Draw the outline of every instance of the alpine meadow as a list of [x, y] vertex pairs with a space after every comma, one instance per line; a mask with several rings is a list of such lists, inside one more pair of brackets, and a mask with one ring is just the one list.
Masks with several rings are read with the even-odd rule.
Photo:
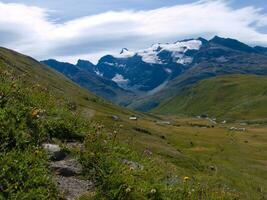
[[267, 200], [267, 7], [265, 1], [237, 0], [189, 0], [144, 1], [118, 0], [66, 0], [52, 1], [0, 0], [0, 66], [0, 200], [221, 200]]

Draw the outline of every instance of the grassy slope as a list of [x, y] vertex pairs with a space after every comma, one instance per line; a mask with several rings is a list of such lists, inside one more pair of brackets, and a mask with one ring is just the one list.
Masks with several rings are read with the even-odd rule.
[[[241, 127], [236, 124], [227, 124], [223, 126], [215, 125], [215, 128], [206, 128], [196, 127], [199, 125], [211, 125], [209, 121], [205, 120], [190, 118], [177, 118], [169, 117], [173, 124], [170, 126], [159, 126], [152, 122], [140, 122], [141, 126], [152, 129], [154, 138], [148, 146], [156, 153], [167, 159], [171, 163], [178, 167], [178, 177], [187, 176], [202, 180], [202, 183], [217, 184], [221, 184], [242, 193], [241, 199], [259, 199], [266, 196], [267, 186], [266, 180], [267, 176], [267, 167], [266, 163], [267, 157], [267, 146], [266, 148], [267, 136], [266, 134], [267, 126], [246, 126], [247, 130], [245, 133], [228, 131], [230, 127], [234, 126]], [[160, 143], [156, 138], [160, 138], [161, 134], [167, 138]], [[215, 166], [217, 170], [213, 171], [208, 168], [211, 166]], [[142, 143], [144, 144], [146, 140]]]
[[232, 76], [225, 76], [209, 79], [202, 81], [191, 88], [183, 90], [180, 94], [156, 108], [154, 112], [168, 114], [185, 114], [194, 115], [207, 114], [214, 116], [225, 118], [244, 119], [257, 119], [266, 118], [267, 116], [267, 77], [252, 75], [234, 75]]
[[34, 83], [39, 84], [47, 87], [51, 91], [57, 96], [63, 97], [67, 101], [72, 102], [76, 102], [83, 113], [91, 117], [94, 115], [121, 114], [131, 114], [131, 112], [122, 109], [102, 99], [82, 88], [61, 74], [44, 65], [29, 57], [10, 50], [4, 48], [0, 48], [0, 64], [7, 68], [12, 70], [18, 74], [22, 74], [26, 75], [26, 79], [29, 85]]
[[[63, 95], [66, 99], [78, 102], [81, 111], [91, 117], [92, 112], [95, 113], [93, 120], [98, 121], [105, 125], [104, 132], [118, 131], [119, 140], [124, 142], [133, 150], [142, 153], [145, 149], [149, 149], [153, 153], [154, 165], [148, 167], [148, 169], [158, 167], [164, 171], [164, 178], [157, 177], [162, 185], [168, 180], [174, 182], [174, 186], [166, 184], [166, 189], [182, 186], [183, 176], [189, 176], [193, 184], [199, 182], [210, 187], [221, 186], [218, 191], [234, 191], [234, 193], [241, 194], [242, 199], [259, 199], [266, 196], [267, 187], [266, 182], [267, 138], [265, 132], [267, 127], [247, 127], [250, 129], [245, 134], [230, 132], [228, 130], [228, 126], [234, 126], [229, 124], [224, 127], [217, 126], [214, 128], [199, 128], [194, 126], [198, 124], [210, 124], [206, 120], [177, 118], [157, 117], [134, 113], [140, 116], [140, 118], [137, 122], [128, 120], [128, 116], [133, 113], [114, 106], [100, 99], [80, 88], [59, 74], [43, 66], [42, 67], [35, 61], [26, 57], [4, 49], [0, 50], [1, 63], [17, 71], [21, 71], [28, 74], [29, 82], [35, 81], [42, 84], [45, 84], [57, 94]], [[166, 126], [159, 125], [154, 122], [157, 118], [159, 119], [172, 121], [172, 125]], [[115, 113], [121, 117], [120, 121], [112, 121], [109, 115]], [[209, 169], [211, 165], [216, 167], [216, 172]], [[147, 131], [136, 131], [135, 128], [141, 128]], [[142, 158], [135, 158], [142, 163]], [[142, 177], [149, 180], [152, 177]], [[220, 196], [218, 193], [217, 197], [219, 200]]]

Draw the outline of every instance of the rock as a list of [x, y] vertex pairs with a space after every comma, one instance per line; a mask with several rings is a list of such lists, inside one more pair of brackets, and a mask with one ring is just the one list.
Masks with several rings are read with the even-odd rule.
[[63, 160], [55, 162], [51, 162], [50, 166], [53, 171], [58, 175], [67, 176], [65, 177], [81, 174], [82, 170], [82, 167], [80, 163], [76, 160], [72, 159], [67, 159], [69, 160]]
[[144, 167], [142, 165], [137, 162], [132, 161], [125, 159], [122, 161], [122, 163], [127, 165], [131, 168], [136, 170], [139, 169], [143, 170]]
[[56, 183], [57, 183], [59, 189], [64, 195], [64, 197], [68, 200], [74, 200], [76, 199], [90, 190], [92, 190], [94, 186], [92, 182], [90, 181], [89, 181], [78, 179], [74, 177], [55, 176], [54, 178]]
[[167, 185], [177, 185], [175, 184], [179, 183], [180, 179], [176, 176], [170, 176], [172, 177], [167, 177], [165, 181]]
[[52, 160], [56, 161], [64, 159], [66, 156], [65, 152], [59, 147], [59, 145], [47, 143], [43, 144], [42, 143], [42, 147], [47, 151], [50, 158]]
[[115, 121], [118, 121], [120, 118], [116, 115], [112, 115], [112, 119]]

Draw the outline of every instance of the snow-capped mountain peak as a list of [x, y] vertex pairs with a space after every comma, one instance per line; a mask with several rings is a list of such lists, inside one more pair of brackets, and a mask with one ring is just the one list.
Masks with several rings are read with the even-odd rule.
[[128, 58], [132, 57], [136, 55], [140, 56], [144, 62], [151, 64], [167, 64], [165, 59], [160, 58], [160, 54], [163, 52], [170, 52], [173, 60], [173, 62], [184, 65], [189, 64], [194, 60], [190, 57], [185, 55], [185, 53], [189, 50], [198, 50], [200, 49], [202, 45], [202, 41], [198, 39], [192, 39], [190, 40], [186, 40], [180, 41], [173, 43], [160, 43], [154, 44], [148, 48], [140, 50], [136, 52], [132, 52], [125, 48], [122, 49], [119, 55], [114, 55], [115, 58]]
[[143, 58], [141, 59], [145, 62], [153, 64], [167, 64], [164, 60], [159, 57], [160, 53], [166, 51], [172, 53], [171, 56], [172, 57], [174, 62], [184, 65], [189, 64], [194, 60], [190, 57], [185, 55], [185, 53], [189, 50], [199, 50], [202, 44], [203, 43], [199, 40], [191, 39], [193, 40], [180, 41], [173, 43], [161, 43], [155, 44], [148, 48], [144, 50], [138, 51], [137, 54]]
[[132, 52], [127, 49], [128, 48], [123, 48], [120, 53], [119, 55], [114, 55], [115, 58], [129, 58], [134, 56], [135, 54], [135, 52]]

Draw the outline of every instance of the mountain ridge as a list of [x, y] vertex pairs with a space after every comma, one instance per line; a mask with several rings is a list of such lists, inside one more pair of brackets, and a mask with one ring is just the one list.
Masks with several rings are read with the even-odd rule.
[[[100, 89], [97, 94], [118, 104], [130, 107], [138, 110], [145, 111], [152, 109], [163, 101], [174, 96], [184, 87], [189, 86], [201, 80], [214, 76], [230, 74], [256, 74], [267, 75], [267, 48], [258, 46], [252, 47], [235, 39], [218, 37], [220, 36], [216, 36], [209, 40], [202, 38], [181, 40], [173, 43], [160, 43], [154, 44], [145, 49], [132, 52], [124, 47], [118, 55], [106, 55], [100, 58], [97, 64], [95, 65], [88, 61], [83, 61], [79, 60], [76, 65], [83, 64], [83, 69], [89, 70], [91, 74], [105, 80], [110, 80], [109, 84], [115, 83], [115, 90], [122, 89], [122, 91], [116, 92], [109, 96], [101, 94], [106, 92]], [[91, 87], [87, 87], [90, 91], [94, 91], [94, 87], [92, 84]], [[46, 60], [42, 63], [48, 64]], [[110, 96], [117, 96], [115, 98]]]

